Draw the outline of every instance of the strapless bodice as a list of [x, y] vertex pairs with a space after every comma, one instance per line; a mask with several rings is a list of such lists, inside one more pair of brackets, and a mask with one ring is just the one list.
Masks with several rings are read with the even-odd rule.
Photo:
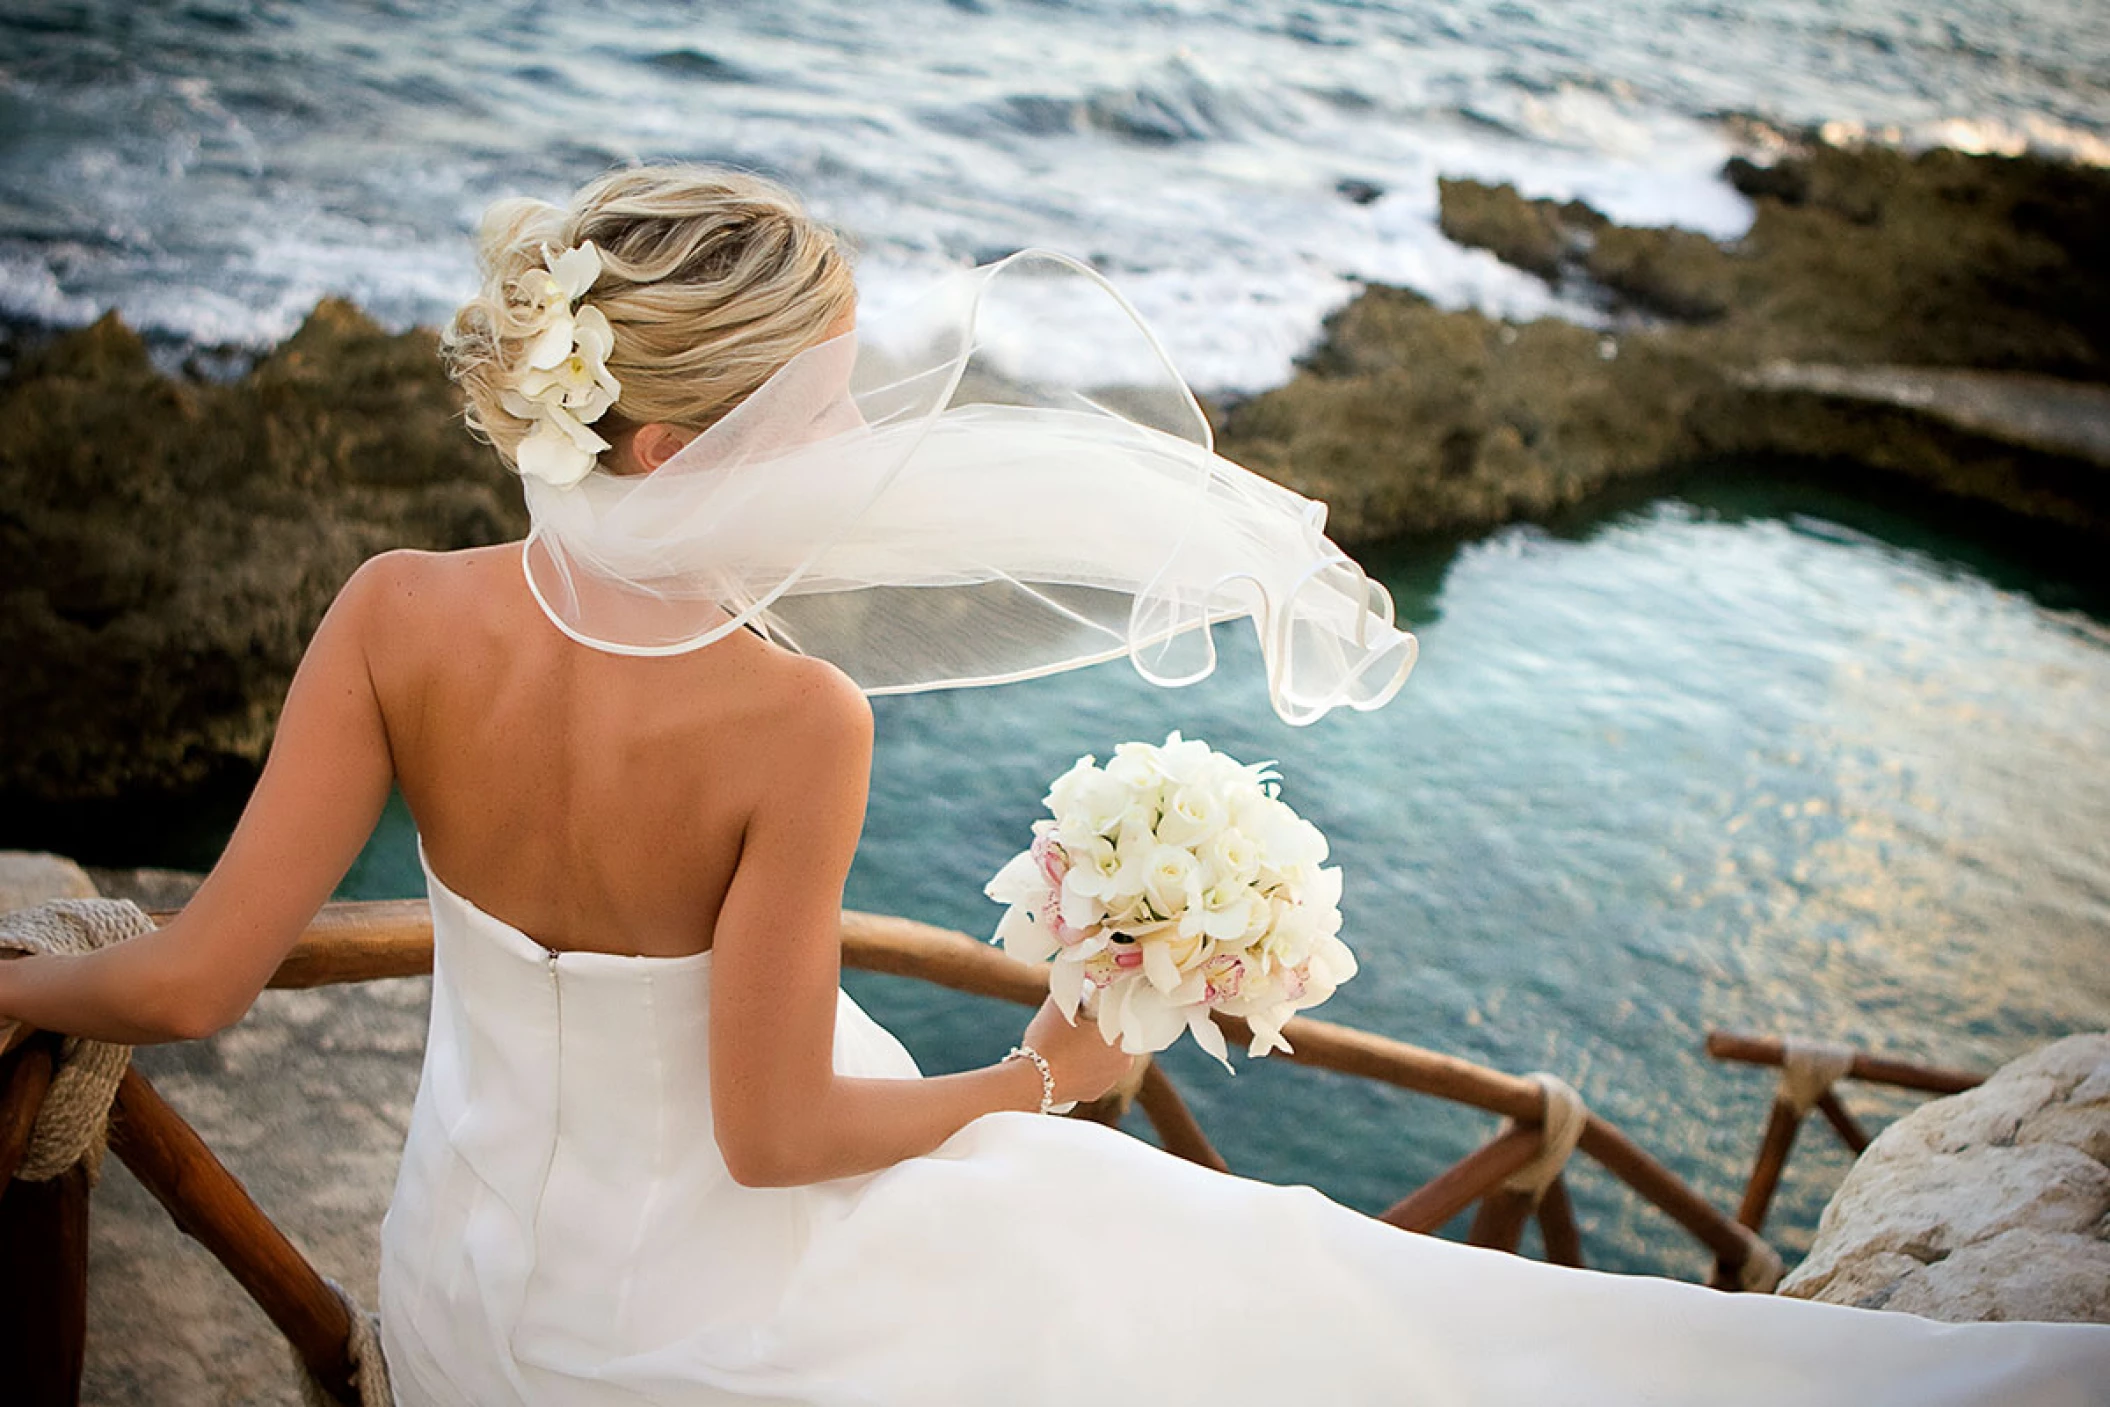
[[[469, 1317], [508, 1334], [507, 1372], [574, 1363], [614, 1342], [658, 1342], [693, 1334], [699, 1322], [744, 1326], [800, 1261], [814, 1219], [856, 1193], [860, 1178], [801, 1189], [749, 1188], [732, 1181], [715, 1140], [710, 1089], [710, 952], [667, 958], [548, 948], [448, 888], [419, 847], [434, 921], [434, 977], [428, 1044], [396, 1194], [383, 1229], [384, 1296], [413, 1313], [389, 1316], [395, 1325]], [[914, 1078], [920, 1073], [908, 1051], [845, 994], [839, 994], [834, 1066], [843, 1073]], [[462, 1397], [479, 1402], [508, 1401], [522, 1392], [457, 1364], [447, 1370]], [[707, 1260], [653, 1255], [654, 1241], [672, 1228], [687, 1242], [713, 1248]], [[399, 1350], [409, 1361], [425, 1359], [414, 1346]]]

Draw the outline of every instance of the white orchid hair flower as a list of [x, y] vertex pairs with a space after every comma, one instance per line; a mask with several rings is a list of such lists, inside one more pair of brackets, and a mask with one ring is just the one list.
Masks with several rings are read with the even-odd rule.
[[544, 267], [524, 273], [515, 285], [533, 337], [515, 385], [505, 390], [500, 400], [509, 414], [536, 423], [514, 451], [518, 472], [561, 488], [575, 485], [587, 476], [610, 443], [588, 428], [620, 398], [621, 386], [606, 365], [615, 343], [613, 328], [601, 310], [579, 303], [602, 271], [601, 255], [590, 240], [565, 251], [542, 247]]

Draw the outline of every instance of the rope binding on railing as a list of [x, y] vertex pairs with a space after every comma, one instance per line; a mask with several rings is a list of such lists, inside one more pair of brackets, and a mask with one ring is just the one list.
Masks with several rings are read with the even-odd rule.
[[1857, 1052], [1854, 1047], [1841, 1043], [1792, 1038], [1783, 1040], [1783, 1056], [1776, 1100], [1787, 1108], [1799, 1119], [1807, 1115], [1839, 1081], [1850, 1073]]
[[[77, 1164], [85, 1165], [91, 1184], [99, 1181], [111, 1104], [131, 1058], [130, 1046], [68, 1037], [59, 1048], [58, 1068], [40, 1108], [27, 1152], [14, 1177], [25, 1182], [48, 1182]], [[29, 954], [79, 955], [121, 942], [155, 927], [146, 914], [130, 901], [101, 899], [61, 899], [0, 915], [0, 948]]]
[[[1555, 1179], [1559, 1177], [1575, 1150], [1589, 1121], [1588, 1109], [1578, 1092], [1558, 1077], [1546, 1072], [1535, 1072], [1525, 1077], [1537, 1083], [1545, 1095], [1541, 1149], [1532, 1160], [1502, 1182], [1502, 1189], [1526, 1195], [1532, 1208], [1536, 1208]], [[1504, 1122], [1501, 1132], [1507, 1134], [1517, 1126], [1514, 1120]]]

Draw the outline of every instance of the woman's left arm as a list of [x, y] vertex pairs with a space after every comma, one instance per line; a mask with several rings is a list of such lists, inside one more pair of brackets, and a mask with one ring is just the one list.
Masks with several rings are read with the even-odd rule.
[[0, 963], [0, 1030], [8, 1018], [63, 1033], [134, 1044], [206, 1037], [239, 1019], [355, 859], [379, 818], [394, 777], [387, 731], [368, 665], [368, 648], [398, 573], [386, 554], [355, 571], [326, 614], [295, 673], [262, 774], [219, 862], [181, 915], [162, 928], [89, 955], [28, 957]]

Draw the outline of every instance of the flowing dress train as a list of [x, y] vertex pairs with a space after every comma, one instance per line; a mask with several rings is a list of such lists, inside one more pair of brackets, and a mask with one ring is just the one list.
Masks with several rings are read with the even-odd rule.
[[[727, 1174], [711, 1129], [708, 953], [669, 960], [547, 949], [449, 891], [428, 869], [436, 952], [429, 1044], [396, 1190], [382, 1233], [382, 1340], [404, 1407], [679, 1407], [758, 1402], [913, 1407], [1427, 1404], [1431, 1407], [1662, 1404], [2070, 1407], [2110, 1403], [2110, 1326], [1965, 1325], [1557, 1267], [1392, 1229], [1304, 1187], [1276, 1186], [1209, 1171], [1093, 1123], [1002, 1111], [975, 1120], [932, 1153], [874, 1173], [798, 1188], [743, 1188]], [[920, 1078], [905, 1048], [844, 993], [839, 999], [834, 1064], [846, 1074]]]

